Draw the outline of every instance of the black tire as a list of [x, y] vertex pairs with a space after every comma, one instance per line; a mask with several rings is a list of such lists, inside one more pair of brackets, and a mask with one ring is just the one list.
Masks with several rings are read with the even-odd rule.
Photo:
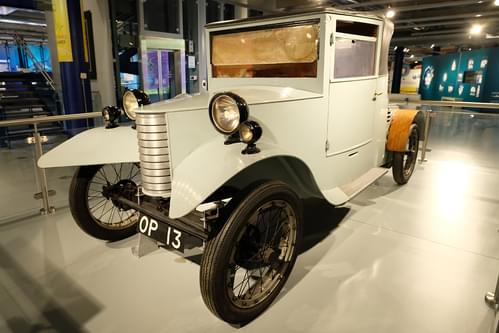
[[[69, 202], [70, 210], [74, 219], [80, 228], [89, 235], [98, 239], [113, 241], [120, 240], [134, 235], [137, 231], [138, 213], [134, 210], [130, 210], [120, 209], [112, 200], [104, 196], [102, 190], [103, 186], [115, 184], [125, 179], [134, 180], [138, 182], [137, 178], [140, 178], [139, 173], [131, 175], [134, 171], [130, 171], [128, 178], [118, 176], [117, 170], [120, 166], [119, 173], [121, 174], [124, 165], [133, 170], [133, 165], [139, 171], [141, 171], [137, 164], [127, 163], [128, 164], [108, 165], [103, 165], [81, 166], [76, 170], [71, 183], [69, 194]], [[106, 174], [106, 169], [112, 167], [116, 173], [108, 176], [109, 170]], [[128, 170], [125, 175], [128, 176]], [[107, 217], [108, 221], [104, 221]]]
[[[300, 200], [291, 188], [282, 182], [270, 181], [255, 187], [236, 204], [226, 222], [216, 236], [207, 242], [200, 269], [200, 286], [203, 300], [212, 313], [227, 323], [243, 325], [251, 321], [267, 309], [279, 293], [289, 276], [295, 263], [301, 242], [302, 232], [302, 212]], [[236, 286], [237, 276], [243, 274], [245, 270], [242, 281]]]
[[408, 182], [412, 175], [416, 166], [419, 149], [419, 129], [417, 124], [412, 124], [410, 128], [409, 136], [406, 148], [406, 152], [394, 152], [393, 157], [393, 177], [396, 183], [400, 185], [404, 185]]

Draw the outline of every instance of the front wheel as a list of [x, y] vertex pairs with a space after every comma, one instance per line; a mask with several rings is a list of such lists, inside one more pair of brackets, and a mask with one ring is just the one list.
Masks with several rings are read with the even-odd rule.
[[277, 296], [288, 278], [296, 260], [302, 233], [302, 217], [300, 202], [295, 193], [284, 183], [271, 181], [255, 187], [233, 210], [219, 233], [207, 243], [201, 264], [200, 275], [200, 286], [203, 299], [208, 308], [218, 317], [231, 324], [246, 324], [266, 310]]
[[113, 241], [124, 239], [136, 233], [136, 225], [138, 221], [138, 212], [125, 206], [116, 200], [116, 196], [122, 196], [133, 197], [137, 190], [137, 186], [140, 182], [140, 166], [135, 163], [82, 166], [77, 169], [72, 180], [69, 195], [69, 204], [72, 215], [79, 227], [88, 234], [99, 239]]
[[393, 178], [399, 185], [403, 185], [407, 183], [411, 177], [414, 171], [416, 165], [419, 149], [419, 130], [417, 124], [412, 124], [409, 131], [409, 136], [405, 152], [395, 152], [393, 158]]

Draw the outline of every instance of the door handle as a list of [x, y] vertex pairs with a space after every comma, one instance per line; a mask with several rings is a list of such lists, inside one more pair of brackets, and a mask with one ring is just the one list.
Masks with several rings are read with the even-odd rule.
[[383, 92], [379, 93], [375, 92], [374, 95], [373, 99], [371, 100], [376, 101], [377, 99], [377, 97], [383, 95]]

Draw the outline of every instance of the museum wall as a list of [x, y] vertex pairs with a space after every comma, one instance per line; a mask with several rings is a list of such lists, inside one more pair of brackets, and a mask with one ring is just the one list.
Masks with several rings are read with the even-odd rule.
[[84, 11], [90, 10], [92, 14], [93, 31], [94, 35], [94, 46], [96, 63], [97, 79], [91, 81], [92, 94], [94, 95], [98, 93], [100, 96], [101, 107], [108, 105], [116, 105], [115, 89], [113, 69], [113, 63], [112, 44], [110, 26], [110, 18], [108, 6], [108, 1], [96, 0], [83, 0], [82, 3]]
[[499, 100], [499, 79], [493, 74], [499, 72], [499, 48], [487, 48], [472, 51], [429, 57], [423, 59], [423, 68], [421, 76], [420, 92], [423, 100], [440, 100], [443, 98], [453, 98], [468, 102], [493, 102]]

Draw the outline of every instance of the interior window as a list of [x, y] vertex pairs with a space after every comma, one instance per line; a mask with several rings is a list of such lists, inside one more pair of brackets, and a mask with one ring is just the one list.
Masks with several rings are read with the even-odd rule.
[[363, 77], [375, 75], [376, 65], [376, 53], [378, 26], [370, 24], [337, 21], [337, 30], [335, 42], [335, 52], [334, 75], [336, 79]]
[[336, 24], [336, 31], [340, 33], [354, 34], [357, 35], [371, 37], [377, 37], [378, 31], [378, 26], [376, 25], [366, 23], [347, 21], [342, 21], [338, 20]]
[[309, 24], [286, 26], [274, 28], [269, 27], [263, 29], [246, 31], [228, 32], [211, 36], [211, 61], [213, 77], [224, 78], [271, 77], [317, 77], [317, 72], [319, 41], [319, 24]]

